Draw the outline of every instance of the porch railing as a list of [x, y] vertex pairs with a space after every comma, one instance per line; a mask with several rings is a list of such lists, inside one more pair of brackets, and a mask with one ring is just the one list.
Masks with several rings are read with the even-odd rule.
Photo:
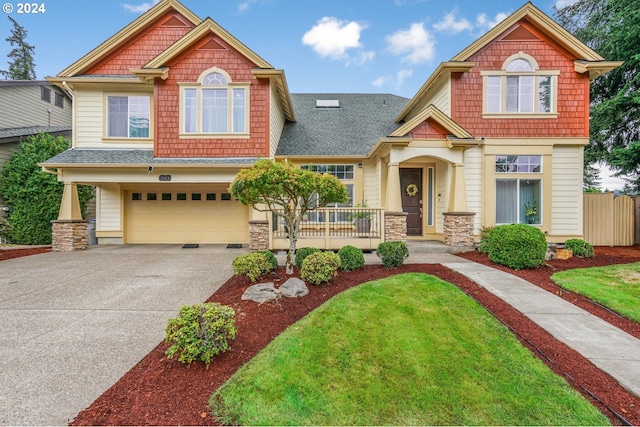
[[[298, 236], [299, 242], [298, 246], [303, 245], [317, 247], [323, 249], [338, 249], [346, 244], [350, 244], [363, 249], [375, 248], [382, 240], [384, 235], [383, 208], [323, 208], [308, 212], [300, 225]], [[284, 241], [288, 238], [289, 232], [281, 217], [273, 213], [271, 220], [271, 232], [272, 248], [286, 248]]]

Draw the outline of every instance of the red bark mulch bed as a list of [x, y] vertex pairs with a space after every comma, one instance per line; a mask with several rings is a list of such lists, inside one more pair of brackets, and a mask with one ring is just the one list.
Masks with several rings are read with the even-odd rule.
[[[175, 360], [169, 360], [163, 355], [168, 345], [161, 343], [116, 383], [87, 408], [78, 414], [70, 425], [216, 425], [216, 421], [206, 411], [209, 395], [226, 381], [238, 368], [248, 361], [286, 328], [339, 292], [367, 281], [405, 272], [422, 272], [435, 275], [454, 284], [482, 304], [513, 331], [523, 344], [597, 406], [616, 425], [628, 423], [640, 426], [640, 399], [629, 392], [579, 354], [558, 341], [526, 317], [498, 298], [464, 277], [438, 264], [415, 264], [388, 271], [379, 266], [370, 265], [356, 272], [342, 272], [329, 286], [311, 287], [309, 295], [299, 299], [284, 298], [275, 303], [258, 304], [241, 300], [240, 296], [250, 284], [245, 278], [231, 277], [209, 300], [232, 306], [236, 311], [237, 337], [231, 344], [232, 349], [216, 358], [207, 369], [201, 363], [186, 367]], [[592, 259], [551, 260], [547, 266], [532, 270], [514, 271], [505, 269], [559, 296], [610, 322], [640, 339], [640, 325], [615, 315], [589, 302], [584, 298], [558, 288], [549, 278], [554, 272], [567, 269], [624, 263], [640, 262], [640, 246], [628, 248], [596, 247], [596, 257]], [[498, 268], [504, 268], [493, 264], [482, 253], [470, 252], [460, 256]], [[286, 279], [283, 269], [279, 269], [269, 279], [279, 285]]]
[[0, 261], [8, 259], [16, 258], [31, 255], [43, 253], [51, 251], [51, 246], [44, 247], [22, 248], [12, 248], [9, 246], [5, 247], [0, 247]]

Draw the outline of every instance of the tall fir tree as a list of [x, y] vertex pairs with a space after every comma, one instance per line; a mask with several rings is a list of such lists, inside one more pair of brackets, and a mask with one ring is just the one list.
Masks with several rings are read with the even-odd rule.
[[5, 39], [13, 48], [7, 56], [10, 60], [8, 70], [0, 70], [0, 75], [3, 75], [5, 78], [15, 80], [36, 80], [34, 56], [35, 47], [26, 42], [27, 31], [21, 26], [11, 16], [7, 16], [13, 25], [10, 36]]
[[640, 190], [640, 30], [640, 9], [638, 0], [580, 0], [573, 4], [555, 10], [555, 17], [559, 24], [567, 29], [583, 42], [592, 48], [609, 61], [624, 61], [623, 65], [596, 79], [591, 85], [591, 104], [590, 143], [585, 152], [585, 163], [590, 164], [600, 161], [606, 162], [614, 172], [615, 176], [628, 175], [626, 188], [636, 192]]

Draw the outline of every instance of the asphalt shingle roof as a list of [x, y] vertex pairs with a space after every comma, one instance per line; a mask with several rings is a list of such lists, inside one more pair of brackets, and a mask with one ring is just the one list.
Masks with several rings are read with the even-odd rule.
[[39, 134], [41, 132], [48, 133], [67, 132], [72, 130], [71, 126], [26, 126], [28, 127], [10, 128], [4, 128], [0, 129], [0, 139], [5, 138], [11, 138], [20, 137]]
[[[286, 123], [276, 154], [280, 156], [301, 156], [305, 155], [316, 156], [365, 156], [375, 145], [379, 139], [387, 136], [400, 126], [393, 122], [409, 101], [409, 99], [389, 94], [291, 94], [296, 119], [296, 123]], [[340, 108], [316, 108], [316, 100], [339, 100]]]
[[153, 154], [153, 150], [117, 150], [95, 149], [69, 149], [41, 163], [46, 165], [77, 164], [102, 164], [125, 165], [158, 165], [162, 164], [171, 165], [191, 164], [194, 165], [251, 165], [259, 159], [253, 157], [249, 158], [155, 158]]

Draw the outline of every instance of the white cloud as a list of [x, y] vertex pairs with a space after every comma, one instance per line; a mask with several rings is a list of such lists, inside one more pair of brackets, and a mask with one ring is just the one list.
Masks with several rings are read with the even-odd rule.
[[373, 51], [363, 51], [358, 54], [358, 55], [351, 57], [347, 59], [347, 65], [352, 65], [357, 66], [362, 65], [367, 62], [371, 60], [375, 57], [375, 52]]
[[433, 59], [435, 52], [435, 43], [432, 36], [429, 31], [425, 29], [423, 23], [413, 23], [408, 30], [401, 30], [387, 37], [388, 50], [396, 55], [404, 55], [401, 61], [413, 64], [422, 63]]
[[450, 12], [445, 15], [440, 21], [436, 22], [433, 26], [436, 31], [443, 32], [450, 34], [456, 34], [466, 30], [473, 30], [473, 25], [469, 21], [463, 18], [458, 19], [456, 15], [458, 14], [457, 8]]
[[361, 48], [360, 35], [367, 26], [353, 21], [349, 22], [340, 20], [333, 17], [323, 17], [321, 20], [303, 35], [302, 42], [306, 45], [311, 46], [316, 53], [322, 57], [326, 57], [334, 59], [350, 60], [347, 49]]
[[388, 74], [379, 77], [372, 82], [372, 86], [381, 87], [387, 85], [392, 85], [397, 88], [398, 88], [404, 83], [405, 79], [412, 76], [414, 70], [408, 69], [402, 69], [397, 72], [395, 76]]
[[249, 2], [241, 2], [238, 6], [238, 12], [242, 13], [247, 11], [250, 9], [250, 5]]
[[138, 5], [130, 4], [126, 3], [122, 5], [123, 8], [128, 11], [134, 13], [142, 13], [147, 11], [148, 10], [160, 1], [161, 0], [153, 0], [152, 4], [149, 2], [145, 2]]
[[555, 2], [555, 6], [557, 9], [561, 9], [567, 6], [573, 5], [574, 4], [578, 2], [580, 0], [558, 0]]
[[483, 32], [487, 31], [494, 27], [509, 16], [510, 13], [499, 12], [492, 20], [488, 18], [485, 13], [478, 14], [476, 18], [476, 26]]

